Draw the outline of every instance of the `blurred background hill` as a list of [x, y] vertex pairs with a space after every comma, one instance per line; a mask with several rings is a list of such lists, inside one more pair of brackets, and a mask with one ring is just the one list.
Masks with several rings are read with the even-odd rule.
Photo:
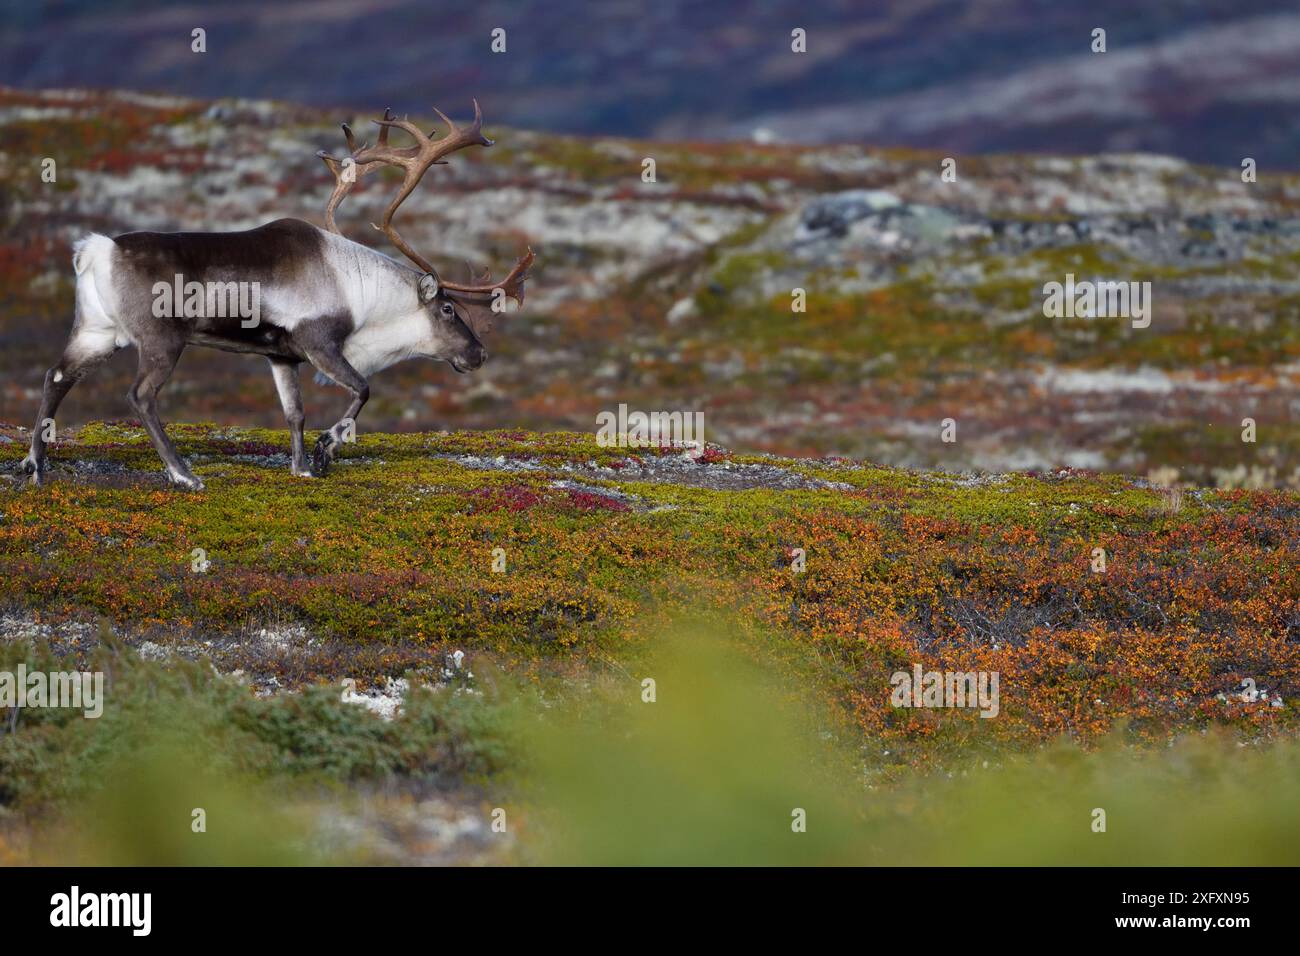
[[[0, 24], [0, 83], [27, 88], [87, 86], [217, 97], [275, 98], [321, 106], [426, 110], [431, 101], [445, 110], [477, 95], [497, 123], [551, 132], [679, 139], [771, 138], [802, 143], [853, 142], [941, 149], [954, 153], [1023, 151], [1082, 154], [1142, 150], [1227, 165], [1251, 154], [1262, 166], [1296, 168], [1300, 150], [1300, 9], [1272, 0], [1088, 0], [871, 0], [738, 0], [730, 3], [545, 1], [454, 3], [420, 0], [320, 0], [298, 3], [231, 0], [220, 4], [131, 0], [55, 0], [38, 4], [10, 1]], [[189, 32], [196, 26], [208, 31], [207, 61], [189, 52]], [[808, 30], [807, 55], [790, 55], [790, 30]], [[1090, 33], [1097, 26], [1107, 29], [1108, 53], [1089, 52]], [[497, 26], [506, 29], [506, 53], [492, 53], [489, 34]]]

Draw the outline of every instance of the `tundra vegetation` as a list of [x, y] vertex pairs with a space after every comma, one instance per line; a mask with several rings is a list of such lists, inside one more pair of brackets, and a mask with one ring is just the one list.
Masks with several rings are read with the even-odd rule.
[[[1288, 490], [1190, 490], [1177, 512], [1145, 480], [1067, 471], [968, 478], [825, 459], [607, 448], [589, 434], [528, 432], [363, 434], [343, 451], [332, 482], [304, 482], [287, 473], [288, 433], [201, 425], [172, 426], [172, 435], [208, 488], [186, 495], [167, 487], [142, 427], [122, 422], [90, 425], [54, 448], [52, 485], [20, 491], [21, 436], [0, 445], [9, 486], [0, 500], [0, 585], [11, 661], [54, 655], [108, 671], [105, 716], [92, 722], [54, 711], [27, 711], [0, 743], [5, 807], [22, 819], [99, 796], [113, 761], [160, 762], [131, 793], [177, 810], [207, 776], [251, 789], [222, 799], [292, 815], [300, 840], [273, 844], [296, 860], [324, 851], [307, 822], [323, 788], [381, 787], [388, 801], [448, 799], [483, 826], [478, 841], [432, 858], [458, 860], [707, 858], [707, 847], [736, 860], [944, 860], [946, 826], [992, 827], [949, 847], [962, 861], [1050, 861], [1058, 851], [1097, 861], [1295, 860], [1295, 698], [1300, 665], [1298, 495]], [[917, 665], [929, 670], [999, 672], [1000, 711], [891, 707], [891, 674]], [[373, 692], [404, 676], [413, 687], [390, 722], [340, 699], [341, 680]], [[1231, 805], [1241, 830], [1176, 840], [1177, 828]], [[681, 830], [666, 844], [654, 820], [664, 799], [680, 809]], [[219, 851], [177, 840], [153, 857], [202, 860]], [[787, 840], [793, 807], [819, 822], [806, 844]], [[117, 836], [104, 854], [144, 859], [152, 843]], [[917, 858], [893, 832], [896, 826], [926, 831]], [[1096, 806], [1111, 819], [1113, 843], [1088, 829]], [[9, 852], [38, 855], [54, 836], [43, 831]], [[509, 840], [490, 831], [491, 811], [506, 810]], [[1170, 786], [1191, 788], [1175, 814], [1166, 805]], [[561, 838], [582, 819], [600, 819], [597, 829]], [[466, 654], [464, 671], [442, 663], [454, 649]], [[645, 677], [655, 680], [655, 702], [643, 702]], [[1107, 553], [1106, 571], [1093, 571], [1096, 547]], [[983, 798], [966, 808], [963, 785]], [[250, 822], [249, 847], [265, 846]]]
[[[1300, 857], [1295, 699], [1300, 690], [1300, 502], [1295, 486], [1300, 179], [1272, 174], [1249, 186], [1227, 172], [1151, 157], [959, 159], [959, 187], [939, 181], [939, 156], [895, 150], [653, 144], [510, 134], [511, 149], [467, 152], [438, 187], [463, 203], [411, 195], [411, 242], [448, 256], [504, 262], [529, 242], [544, 250], [526, 315], [503, 320], [488, 363], [467, 382], [425, 365], [397, 366], [380, 376], [356, 442], [343, 445], [328, 482], [290, 476], [290, 443], [260, 363], [205, 354], [161, 398], [171, 437], [207, 488], [191, 494], [169, 488], [141, 424], [117, 419], [134, 368], [114, 359], [61, 409], [48, 487], [21, 489], [20, 464], [43, 374], [71, 320], [70, 240], [85, 230], [237, 228], [285, 215], [315, 216], [320, 190], [302, 188], [334, 117], [289, 105], [0, 91], [0, 150], [7, 170], [58, 156], [58, 181], [0, 179], [0, 665], [104, 671], [107, 701], [98, 721], [57, 710], [0, 711], [0, 862], [83, 859], [89, 862], [464, 862], [1295, 863]], [[595, 415], [620, 405], [704, 411], [710, 444], [702, 456], [601, 445]], [[1043, 316], [1042, 285], [1067, 277], [1152, 281], [1152, 326]], [[999, 711], [891, 707], [892, 674], [921, 670], [999, 673]], [[337, 414], [338, 393], [306, 385], [309, 422]], [[640, 160], [656, 156], [659, 183], [640, 184]], [[939, 421], [958, 419], [958, 442], [939, 441]], [[1259, 441], [1241, 442], [1243, 417], [1258, 421]], [[794, 287], [807, 289], [807, 312], [790, 311]], [[1174, 488], [1142, 476], [1177, 468]]]

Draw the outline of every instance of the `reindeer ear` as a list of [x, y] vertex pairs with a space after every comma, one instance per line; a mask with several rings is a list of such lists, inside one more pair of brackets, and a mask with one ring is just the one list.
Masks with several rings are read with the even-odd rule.
[[418, 282], [418, 293], [421, 304], [427, 304], [432, 301], [438, 295], [440, 287], [439, 280], [436, 273], [430, 272], [421, 276]]

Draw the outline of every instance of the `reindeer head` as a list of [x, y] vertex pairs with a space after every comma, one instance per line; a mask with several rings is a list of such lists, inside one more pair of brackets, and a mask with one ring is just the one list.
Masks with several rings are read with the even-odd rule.
[[[397, 120], [387, 108], [381, 121], [373, 121], [380, 129], [376, 146], [357, 146], [349, 125], [342, 124], [350, 155], [344, 160], [338, 160], [323, 151], [317, 153], [334, 175], [336, 183], [325, 210], [326, 228], [339, 235], [333, 212], [363, 175], [385, 166], [397, 166], [406, 171], [401, 188], [387, 207], [381, 223], [371, 223], [423, 272], [416, 285], [420, 301], [428, 314], [439, 350], [435, 356], [447, 360], [458, 373], [480, 367], [488, 355], [481, 341], [492, 329], [494, 316], [502, 310], [505, 298], [513, 298], [521, 307], [524, 299], [524, 284], [535, 257], [529, 249], [500, 283], [492, 283], [487, 272], [465, 284], [442, 281], [433, 266], [414, 251], [392, 225], [392, 218], [403, 201], [414, 190], [431, 164], [445, 164], [444, 156], [470, 145], [490, 147], [494, 142], [481, 134], [482, 111], [474, 100], [475, 119], [469, 127], [461, 129], [437, 108], [433, 109], [448, 127], [447, 135], [435, 141], [407, 120]], [[388, 131], [395, 126], [413, 137], [416, 145], [399, 149], [388, 145]]]
[[440, 287], [435, 273], [427, 273], [419, 278], [417, 285], [418, 297], [428, 321], [430, 333], [428, 341], [433, 345], [427, 354], [433, 358], [447, 361], [456, 372], [463, 373], [477, 369], [486, 361], [487, 352], [473, 327], [469, 310]]

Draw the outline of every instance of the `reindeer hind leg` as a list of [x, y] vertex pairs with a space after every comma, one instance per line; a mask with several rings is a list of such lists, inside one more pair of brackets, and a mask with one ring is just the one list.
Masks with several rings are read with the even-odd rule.
[[44, 381], [42, 401], [32, 433], [30, 450], [21, 467], [33, 485], [42, 484], [47, 476], [46, 464], [48, 440], [53, 436], [54, 418], [60, 405], [73, 386], [117, 351], [116, 336], [109, 330], [88, 328], [76, 325], [59, 362], [47, 371]]

